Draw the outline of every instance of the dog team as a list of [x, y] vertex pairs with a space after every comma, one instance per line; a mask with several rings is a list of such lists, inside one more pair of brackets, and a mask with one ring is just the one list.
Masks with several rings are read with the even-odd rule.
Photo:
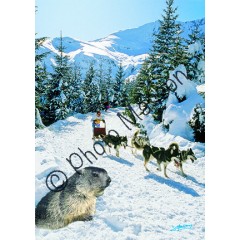
[[190, 159], [193, 163], [197, 159], [191, 148], [184, 150], [180, 150], [178, 143], [171, 143], [168, 148], [158, 147], [152, 146], [147, 136], [139, 135], [141, 129], [138, 129], [134, 134], [131, 140], [131, 146], [128, 146], [128, 140], [126, 136], [115, 136], [110, 134], [106, 135], [101, 134], [99, 137], [102, 139], [105, 144], [105, 151], [106, 149], [107, 145], [109, 149], [109, 153], [111, 153], [111, 149], [113, 146], [116, 151], [116, 156], [119, 157], [119, 152], [121, 147], [128, 147], [132, 148], [132, 153], [135, 155], [137, 151], [141, 151], [144, 158], [144, 166], [147, 172], [148, 170], [147, 165], [151, 160], [155, 159], [158, 167], [157, 170], [161, 171], [161, 165], [163, 165], [164, 172], [164, 176], [168, 178], [166, 171], [167, 167], [169, 163], [173, 162], [176, 167], [180, 169], [182, 176], [186, 176], [183, 170], [183, 163]]

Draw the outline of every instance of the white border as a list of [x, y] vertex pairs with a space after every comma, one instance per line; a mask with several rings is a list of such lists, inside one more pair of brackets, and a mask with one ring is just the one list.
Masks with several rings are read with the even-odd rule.
[[[1, 48], [1, 69], [0, 73], [1, 85], [0, 102], [1, 106], [0, 131], [2, 141], [1, 146], [1, 195], [0, 199], [1, 225], [1, 235], [8, 239], [35, 239], [34, 216], [34, 158], [34, 45], [35, 31], [34, 27], [35, 11], [35, 3], [31, 1], [19, 1], [5, 1], [0, 3], [1, 15], [0, 14], [1, 30], [0, 44]], [[239, 8], [233, 1], [210, 1], [206, 2], [206, 96], [206, 119], [207, 123], [206, 134], [206, 239], [235, 239], [238, 234], [238, 219], [240, 198], [239, 193], [239, 138], [240, 134], [239, 119], [239, 72], [239, 40], [238, 36]]]
[[0, 178], [1, 180], [0, 208], [1, 218], [1, 233], [2, 239], [35, 239], [34, 208], [34, 198], [35, 194], [34, 183], [34, 166], [34, 102], [34, 50], [35, 46], [34, 42], [35, 36], [34, 22], [35, 14], [35, 5], [34, 1], [14, 1], [1, 1], [0, 5], [1, 13], [0, 17], [1, 29], [0, 45], [1, 47], [1, 65], [0, 77], [1, 81], [0, 102], [1, 105], [0, 110], [1, 118], [0, 116], [1, 152]]
[[240, 89], [239, 64], [239, 39], [238, 35], [239, 11], [239, 7], [231, 1], [212, 1], [208, 0], [206, 6], [206, 89], [206, 120], [206, 193], [206, 239], [237, 239], [236, 236], [239, 236], [239, 221], [238, 217], [239, 213], [240, 198], [239, 189], [239, 173], [240, 161], [239, 157], [240, 143], [239, 138], [240, 134], [239, 117], [239, 93]]

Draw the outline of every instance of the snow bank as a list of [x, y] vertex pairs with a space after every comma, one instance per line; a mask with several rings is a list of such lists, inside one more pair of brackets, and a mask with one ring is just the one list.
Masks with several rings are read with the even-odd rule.
[[[174, 71], [170, 72], [170, 79], [174, 80], [176, 84], [177, 88], [175, 92], [170, 94], [167, 100], [166, 105], [166, 109], [163, 115], [163, 125], [169, 129], [169, 133], [173, 135], [180, 136], [189, 140], [193, 141], [193, 135], [192, 130], [188, 124], [188, 122], [191, 118], [191, 114], [196, 104], [203, 104], [204, 100], [202, 96], [198, 94], [197, 87], [195, 83], [191, 81], [186, 78], [186, 70], [183, 65], [179, 65]], [[182, 99], [183, 97], [187, 99], [179, 103], [177, 97]]]

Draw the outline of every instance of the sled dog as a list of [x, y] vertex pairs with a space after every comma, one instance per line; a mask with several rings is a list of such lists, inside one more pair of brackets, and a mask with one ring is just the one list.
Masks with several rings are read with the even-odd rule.
[[177, 143], [171, 143], [167, 149], [166, 149], [162, 147], [157, 147], [148, 145], [144, 146], [143, 152], [144, 160], [144, 166], [147, 171], [149, 171], [149, 169], [147, 167], [147, 163], [153, 159], [153, 158], [156, 159], [158, 167], [157, 169], [160, 171], [161, 171], [161, 164], [163, 164], [164, 168], [164, 176], [168, 178], [166, 171], [167, 167], [168, 164], [173, 161], [178, 163], [180, 162], [179, 157], [180, 159], [180, 154], [179, 147]]
[[193, 164], [196, 159], [197, 161], [197, 159], [192, 149], [190, 147], [189, 149], [180, 151], [180, 156], [179, 160], [181, 161], [175, 161], [175, 165], [178, 169], [179, 167], [182, 174], [182, 176], [188, 176], [184, 173], [183, 168], [183, 163], [187, 161], [187, 160], [191, 160]]
[[137, 153], [137, 150], [143, 150], [145, 146], [150, 145], [150, 142], [148, 137], [146, 136], [138, 136], [138, 135], [140, 131], [140, 129], [138, 129], [134, 134], [131, 140], [132, 153], [135, 154]]
[[[110, 147], [111, 149], [112, 145], [116, 151], [116, 156], [119, 157], [119, 150], [122, 145], [126, 150], [126, 148], [128, 141], [126, 136], [114, 136], [109, 134], [107, 135], [100, 135], [100, 136], [104, 142], [109, 148], [109, 153], [111, 153]], [[105, 147], [105, 152], [106, 150], [106, 145]]]

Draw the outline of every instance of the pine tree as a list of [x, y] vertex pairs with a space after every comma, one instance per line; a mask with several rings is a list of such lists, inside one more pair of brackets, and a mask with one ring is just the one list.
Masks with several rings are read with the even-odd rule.
[[173, 48], [172, 58], [171, 63], [175, 69], [178, 65], [182, 64], [186, 66], [188, 62], [188, 58], [186, 48], [183, 43], [184, 41], [180, 34], [181, 34], [182, 31], [180, 29], [180, 24], [177, 24], [178, 28], [178, 29], [175, 41], [175, 46]]
[[131, 87], [132, 87], [131, 82], [127, 79], [126, 79], [123, 85], [121, 97], [121, 105], [122, 107], [126, 107], [130, 105], [131, 101], [130, 95]]
[[128, 106], [132, 104], [138, 103], [140, 102], [135, 99], [136, 89], [137, 85], [138, 86], [136, 79], [126, 79], [126, 82], [124, 86], [124, 95], [126, 96], [125, 98], [125, 102], [124, 106]]
[[114, 98], [113, 105], [116, 106], [122, 106], [124, 99], [123, 101], [123, 96], [124, 80], [124, 72], [121, 62], [118, 67], [118, 71], [117, 71], [115, 80], [113, 88], [114, 92]]
[[36, 71], [35, 78], [35, 105], [41, 112], [45, 110], [46, 110], [47, 100], [47, 93], [49, 78], [49, 73], [47, 72], [45, 63], [43, 63], [41, 67]]
[[194, 111], [193, 115], [190, 121], [189, 120], [189, 124], [193, 130], [194, 136], [195, 141], [200, 142], [205, 142], [205, 108], [198, 104], [194, 109], [193, 111]]
[[105, 73], [103, 68], [103, 64], [102, 62], [104, 60], [101, 60], [98, 70], [96, 72], [96, 79], [97, 85], [99, 89], [98, 88], [99, 95], [98, 102], [99, 108], [102, 108], [103, 104], [106, 100], [106, 93], [107, 95], [106, 89], [105, 76], [104, 78]]
[[[47, 38], [48, 37], [43, 37], [41, 38], [36, 38], [35, 41], [35, 127], [37, 128], [41, 128], [45, 127], [43, 122], [42, 119], [44, 116], [44, 111], [46, 108], [46, 94], [47, 90], [48, 74], [46, 70], [46, 67], [43, 60], [50, 53], [48, 52], [39, 53], [40, 48], [44, 42]], [[35, 13], [38, 11], [37, 6], [35, 6]]]
[[49, 115], [50, 121], [55, 121], [57, 120], [66, 118], [70, 111], [69, 105], [70, 107], [70, 105], [69, 101], [71, 92], [71, 88], [69, 88], [71, 81], [71, 67], [69, 63], [69, 58], [64, 52], [65, 47], [63, 46], [63, 42], [62, 35], [61, 33], [60, 39], [60, 43], [57, 49], [60, 53], [55, 56], [55, 61], [56, 65], [53, 65], [53, 72], [51, 75], [51, 88], [49, 89], [48, 98], [50, 114]]
[[112, 74], [112, 69], [111, 65], [109, 65], [105, 75], [104, 84], [104, 89], [106, 97], [106, 101], [110, 103], [114, 97], [114, 90], [113, 88], [114, 86]]
[[72, 113], [73, 112], [82, 112], [83, 104], [83, 96], [82, 85], [83, 83], [82, 78], [81, 67], [78, 65], [74, 64], [72, 67], [72, 75], [70, 84], [69, 89], [70, 90], [69, 101], [70, 104], [69, 107]]
[[163, 20], [160, 20], [160, 25], [157, 33], [154, 34], [155, 40], [154, 38], [154, 43], [150, 55], [150, 60], [153, 66], [153, 70], [155, 74], [156, 79], [162, 78], [166, 80], [168, 79], [169, 71], [174, 69], [178, 63], [176, 63], [175, 58], [174, 52], [178, 49], [180, 49], [181, 39], [179, 36], [180, 34], [180, 24], [177, 23], [176, 20], [178, 16], [176, 13], [177, 8], [173, 7], [174, 0], [166, 0], [167, 7], [164, 11]]
[[44, 121], [44, 112], [46, 108], [46, 95], [48, 78], [49, 78], [48, 74], [46, 70], [46, 67], [43, 61], [49, 52], [39, 53], [39, 50], [43, 43], [46, 39], [46, 37], [42, 37], [44, 38], [39, 38], [35, 39], [35, 109], [36, 107], [35, 113], [37, 121], [36, 122], [36, 127], [43, 127], [42, 118]]
[[99, 108], [99, 88], [98, 83], [96, 80], [96, 72], [94, 68], [93, 63], [91, 63], [87, 72], [86, 75], [84, 82], [82, 86], [82, 89], [84, 93], [83, 110], [84, 113], [91, 112], [96, 112]]
[[201, 33], [199, 28], [201, 23], [196, 23], [192, 29], [191, 33], [189, 35], [189, 40], [187, 40], [187, 43], [189, 47], [188, 54], [188, 64], [186, 64], [186, 67], [189, 79], [190, 79], [198, 84], [204, 83], [205, 79], [204, 63], [205, 59], [205, 35]]
[[174, 0], [166, 0], [166, 5], [168, 6], [164, 10], [163, 20], [160, 20], [160, 25], [158, 31], [154, 35], [154, 42], [149, 56], [148, 61], [150, 65], [149, 70], [151, 71], [152, 83], [152, 90], [151, 95], [152, 102], [153, 116], [158, 120], [162, 121], [163, 110], [164, 111], [166, 107], [166, 100], [169, 94], [169, 90], [166, 84], [169, 78], [169, 72], [173, 70], [180, 64], [186, 63], [186, 55], [184, 49], [182, 40], [180, 36], [181, 31], [180, 26], [176, 21], [178, 16], [176, 13], [177, 8], [173, 7]]
[[107, 67], [107, 69], [103, 69], [103, 67], [102, 62], [99, 66], [98, 74], [97, 75], [99, 84], [100, 94], [101, 97], [99, 103], [100, 105], [99, 110], [105, 108], [103, 107], [106, 102], [108, 102], [108, 104], [113, 105], [110, 103], [114, 95], [113, 84], [114, 86], [112, 75], [112, 68], [110, 64]]
[[153, 97], [152, 91], [153, 87], [153, 78], [151, 70], [151, 65], [147, 62], [149, 61], [145, 60], [135, 81], [136, 81], [136, 84], [133, 90], [133, 96], [132, 96], [134, 103], [137, 103], [144, 102], [149, 104], [151, 102], [151, 98]]

